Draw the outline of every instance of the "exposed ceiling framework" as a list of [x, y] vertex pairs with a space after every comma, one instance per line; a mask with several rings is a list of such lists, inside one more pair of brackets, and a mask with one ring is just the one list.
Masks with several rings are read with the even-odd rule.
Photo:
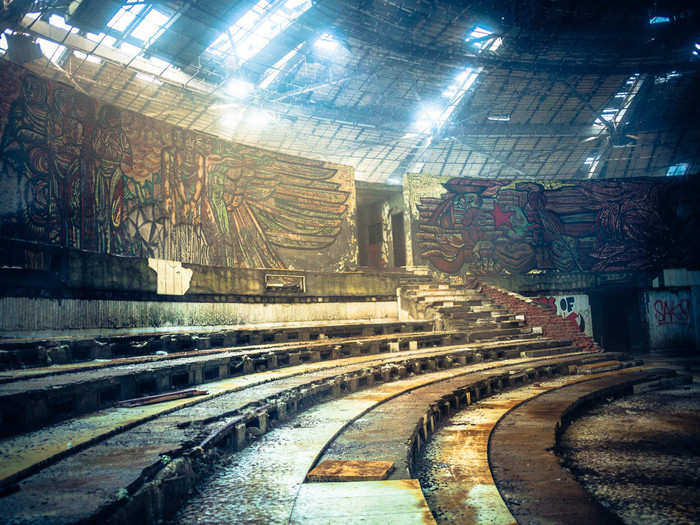
[[692, 2], [636, 2], [622, 0], [586, 5], [570, 0], [467, 1], [409, 0], [243, 0], [224, 3], [215, 1], [5, 0], [0, 21], [2, 53], [17, 61], [21, 33], [37, 39], [44, 57], [21, 59], [28, 67], [74, 85], [100, 99], [179, 126], [270, 149], [352, 165], [359, 180], [397, 182], [406, 171], [450, 176], [563, 178], [622, 177], [698, 171], [700, 164], [700, 9]]

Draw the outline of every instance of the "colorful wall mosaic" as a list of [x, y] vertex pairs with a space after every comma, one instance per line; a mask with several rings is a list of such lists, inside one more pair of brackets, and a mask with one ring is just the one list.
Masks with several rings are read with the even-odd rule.
[[407, 200], [412, 216], [412, 248], [414, 264], [428, 264], [445, 273], [516, 274], [546, 270], [566, 272], [599, 272], [649, 270], [700, 266], [700, 177], [541, 182], [526, 180], [488, 180], [457, 178], [452, 179], [410, 174], [404, 180], [409, 192]]
[[341, 270], [356, 264], [355, 195], [352, 168], [280, 154], [221, 140], [208, 135], [185, 130], [97, 101], [61, 83], [49, 81], [7, 62], [0, 67], [0, 235], [103, 253], [170, 259], [191, 263], [239, 267]]

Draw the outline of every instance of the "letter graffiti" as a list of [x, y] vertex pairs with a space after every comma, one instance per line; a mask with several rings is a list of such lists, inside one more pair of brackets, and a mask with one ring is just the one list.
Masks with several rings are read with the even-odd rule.
[[673, 300], [665, 300], [659, 299], [654, 302], [654, 316], [659, 326], [673, 324], [688, 324], [690, 319], [689, 310], [690, 312], [690, 301], [687, 299], [682, 299], [677, 302]]

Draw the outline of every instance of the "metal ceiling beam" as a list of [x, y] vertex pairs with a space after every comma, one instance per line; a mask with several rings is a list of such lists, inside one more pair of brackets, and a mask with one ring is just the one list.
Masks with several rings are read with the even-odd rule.
[[269, 100], [273, 102], [279, 102], [285, 99], [321, 89], [327, 87], [334, 86], [345, 82], [351, 79], [353, 77], [346, 77], [335, 80], [321, 83], [293, 90], [271, 97]]

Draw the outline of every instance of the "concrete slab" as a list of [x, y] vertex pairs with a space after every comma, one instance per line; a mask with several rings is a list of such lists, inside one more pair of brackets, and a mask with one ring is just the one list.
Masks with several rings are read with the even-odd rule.
[[372, 481], [385, 480], [394, 469], [394, 463], [389, 461], [334, 460], [322, 461], [318, 466], [311, 470], [307, 476], [307, 480], [313, 482], [336, 482], [359, 481]]
[[583, 374], [591, 374], [604, 372], [617, 370], [623, 367], [621, 361], [604, 361], [606, 362], [595, 363], [576, 367], [576, 373]]
[[313, 484], [305, 484], [300, 489], [290, 523], [295, 524], [334, 524], [375, 523], [405, 525], [416, 524], [434, 524], [435, 522], [424, 498], [417, 479], [403, 480], [352, 482]]

